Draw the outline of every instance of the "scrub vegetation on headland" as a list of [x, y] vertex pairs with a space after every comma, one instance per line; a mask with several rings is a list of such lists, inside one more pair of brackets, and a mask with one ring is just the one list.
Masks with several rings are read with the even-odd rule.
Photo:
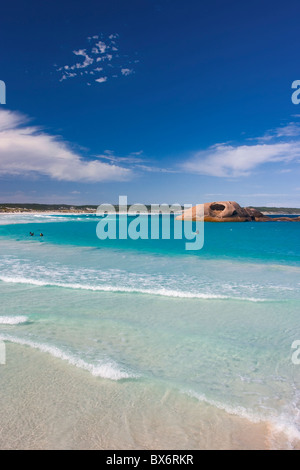
[[28, 213], [37, 212], [48, 212], [77, 213], [91, 213], [96, 212], [98, 205], [86, 205], [78, 206], [62, 204], [51, 204], [19, 203], [0, 203], [0, 213], [17, 213], [30, 212]]

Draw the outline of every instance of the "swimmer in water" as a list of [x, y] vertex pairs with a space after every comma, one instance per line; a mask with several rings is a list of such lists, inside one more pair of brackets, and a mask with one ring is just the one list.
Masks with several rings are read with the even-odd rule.
[[43, 237], [44, 236], [43, 233], [40, 233], [40, 237]]

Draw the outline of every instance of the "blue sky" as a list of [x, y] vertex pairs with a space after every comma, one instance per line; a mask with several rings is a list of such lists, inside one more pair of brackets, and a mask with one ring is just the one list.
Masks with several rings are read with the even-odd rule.
[[300, 36], [299, 22], [300, 6], [298, 1], [242, 1], [117, 0], [55, 1], [49, 2], [16, 0], [1, 5], [0, 30], [1, 55], [0, 79], [5, 81], [7, 89], [6, 105], [0, 105], [0, 201], [83, 204], [117, 203], [119, 195], [128, 195], [129, 202], [160, 203], [196, 203], [218, 200], [236, 200], [244, 205], [300, 206], [300, 106], [292, 103], [292, 82], [300, 78], [298, 43]]

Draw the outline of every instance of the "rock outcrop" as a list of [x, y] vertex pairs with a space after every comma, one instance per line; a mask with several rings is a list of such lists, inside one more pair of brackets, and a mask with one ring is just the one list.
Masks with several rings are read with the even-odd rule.
[[242, 208], [237, 202], [231, 201], [222, 201], [220, 202], [215, 202], [200, 204], [186, 210], [175, 219], [177, 220], [181, 220], [213, 222], [239, 222], [256, 221], [260, 222], [273, 221], [300, 221], [300, 217], [293, 219], [285, 217], [271, 218], [251, 207]]
[[269, 221], [273, 219], [265, 215], [259, 211], [254, 208], [250, 207], [243, 208], [251, 218], [251, 220], [260, 221]]

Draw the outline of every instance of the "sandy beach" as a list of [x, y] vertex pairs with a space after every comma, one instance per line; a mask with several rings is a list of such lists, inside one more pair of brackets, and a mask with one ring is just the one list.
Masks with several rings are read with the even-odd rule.
[[[170, 393], [162, 394], [153, 386], [148, 390], [141, 384], [136, 384], [134, 397], [130, 384], [107, 381], [92, 377], [88, 372], [67, 365], [61, 360], [23, 346], [7, 343], [7, 366], [0, 366], [0, 400], [3, 405], [0, 410], [0, 449], [246, 449], [258, 449], [287, 448], [286, 437], [279, 434], [267, 423], [252, 423], [245, 419], [227, 413], [202, 403], [195, 404], [193, 400]], [[117, 409], [111, 406], [112, 398], [120, 403]], [[143, 405], [146, 399], [148, 404], [146, 410]]]

